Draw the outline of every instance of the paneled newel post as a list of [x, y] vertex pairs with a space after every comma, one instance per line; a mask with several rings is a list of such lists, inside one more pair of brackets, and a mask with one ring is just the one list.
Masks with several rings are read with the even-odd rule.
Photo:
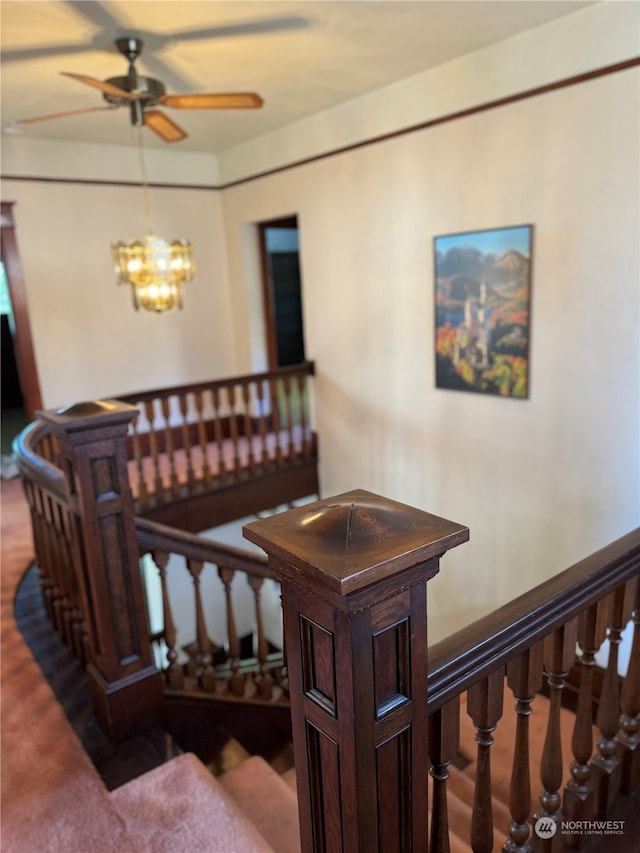
[[438, 572], [439, 558], [450, 548], [468, 539], [468, 528], [359, 489], [248, 524], [244, 536], [264, 549], [281, 580], [300, 817], [302, 849], [308, 853], [406, 853], [428, 850], [427, 803], [428, 750], [427, 731], [427, 649], [426, 582]]
[[87, 669], [94, 713], [102, 728], [114, 739], [121, 739], [150, 726], [159, 716], [162, 703], [161, 675], [152, 664], [135, 530], [133, 502], [128, 480], [125, 440], [129, 423], [138, 411], [133, 406], [109, 400], [76, 404], [68, 408], [38, 413], [39, 417], [49, 424], [60, 448], [63, 469], [76, 521], [75, 562], [89, 644], [89, 663]]

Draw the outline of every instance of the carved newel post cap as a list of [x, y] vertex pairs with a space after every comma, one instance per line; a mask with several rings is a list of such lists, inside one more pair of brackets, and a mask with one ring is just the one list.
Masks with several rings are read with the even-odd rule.
[[85, 401], [51, 410], [42, 410], [35, 413], [42, 420], [49, 423], [56, 431], [61, 431], [69, 435], [89, 432], [108, 427], [120, 427], [125, 430], [128, 423], [139, 413], [136, 407], [118, 400], [108, 399], [107, 400]]
[[295, 582], [296, 573], [289, 570], [293, 568], [313, 584], [344, 596], [391, 577], [401, 571], [441, 556], [448, 550], [470, 538], [468, 528], [401, 503], [358, 489], [247, 524], [243, 528], [244, 537], [262, 548], [277, 562], [277, 568]]

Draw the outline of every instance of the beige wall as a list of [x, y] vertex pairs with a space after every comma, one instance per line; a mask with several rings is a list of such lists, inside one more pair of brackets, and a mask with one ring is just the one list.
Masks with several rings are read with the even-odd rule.
[[[324, 495], [360, 486], [470, 525], [471, 541], [446, 558], [440, 575], [430, 586], [432, 639], [487, 611], [637, 525], [639, 514], [639, 279], [638, 70], [634, 69], [350, 152], [217, 193], [193, 190], [155, 190], [152, 199], [157, 231], [190, 235], [196, 245], [200, 275], [186, 297], [186, 311], [161, 317], [132, 313], [127, 294], [114, 288], [109, 263], [109, 241], [141, 231], [139, 189], [5, 181], [2, 199], [17, 201], [18, 231], [46, 405], [168, 382], [193, 380], [262, 366], [263, 352], [254, 229], [255, 222], [292, 213], [299, 215], [307, 354], [317, 365], [315, 418], [321, 441], [321, 479]], [[433, 355], [433, 235], [522, 223], [535, 225], [530, 400], [504, 400], [434, 389]], [[476, 104], [494, 97], [498, 69], [512, 90], [585, 70], [590, 55], [594, 66], [629, 56], [629, 20], [602, 17], [632, 4], [602, 4], [571, 28], [566, 20], [439, 70], [439, 100], [459, 106], [472, 79]], [[215, 163], [199, 160], [205, 183], [249, 167], [252, 152], [246, 149]], [[264, 153], [307, 151], [319, 119], [292, 129], [286, 144]], [[388, 92], [357, 107], [358, 126], [379, 128], [375, 115]], [[193, 164], [174, 153], [169, 172], [193, 175]], [[42, 150], [29, 161], [36, 173]], [[83, 162], [83, 176], [98, 174]], [[322, 144], [338, 137], [317, 135]]]
[[[640, 516], [639, 397], [639, 263], [638, 70], [634, 69], [324, 160], [224, 191], [224, 214], [231, 276], [234, 295], [257, 288], [245, 268], [241, 234], [247, 223], [295, 212], [299, 215], [307, 355], [316, 361], [316, 422], [321, 442], [321, 483], [325, 496], [360, 486], [470, 525], [471, 541], [446, 558], [440, 576], [431, 584], [431, 632], [434, 639], [492, 609], [637, 525]], [[534, 224], [533, 285], [530, 400], [505, 400], [434, 389], [433, 340], [433, 235], [522, 223]], [[251, 338], [244, 341], [247, 364], [254, 356]]]
[[[159, 316], [133, 311], [129, 289], [116, 287], [111, 263], [110, 242], [145, 235], [144, 196], [140, 187], [93, 183], [79, 184], [3, 180], [2, 199], [16, 202], [15, 216], [36, 355], [45, 407], [57, 406], [77, 400], [232, 374], [237, 369], [219, 193], [211, 190], [153, 188], [150, 193], [152, 227], [164, 238], [184, 237], [193, 240], [198, 273], [196, 281], [186, 288], [184, 311]], [[137, 149], [63, 144], [11, 138], [3, 151], [3, 174], [55, 177], [69, 176], [87, 180], [140, 181], [140, 166]], [[215, 174], [215, 157], [153, 150], [146, 153], [150, 181], [193, 183], [196, 173], [205, 185]]]

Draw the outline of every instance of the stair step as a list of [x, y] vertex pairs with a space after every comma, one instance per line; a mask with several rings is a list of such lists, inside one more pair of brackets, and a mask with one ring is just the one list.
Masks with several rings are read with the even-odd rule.
[[241, 810], [222, 785], [211, 775], [195, 755], [186, 753], [110, 792], [110, 796], [124, 822], [131, 837], [135, 838], [140, 849], [161, 853], [174, 853], [181, 851], [198, 853], [275, 853], [273, 849]]
[[252, 756], [239, 766], [224, 773], [218, 780], [242, 810], [250, 819], [261, 834], [277, 853], [300, 853], [301, 849], [298, 816], [297, 797], [289, 783], [280, 775], [260, 756]]
[[[450, 774], [447, 783], [447, 789], [449, 820], [450, 829], [462, 837], [468, 843], [470, 838], [471, 820], [475, 791], [475, 780], [462, 771], [450, 765]], [[492, 812], [494, 831], [494, 849], [500, 849], [508, 836], [511, 822], [511, 817], [507, 805], [493, 796], [492, 801]], [[456, 819], [459, 814], [460, 822]], [[455, 811], [455, 816], [451, 814]]]

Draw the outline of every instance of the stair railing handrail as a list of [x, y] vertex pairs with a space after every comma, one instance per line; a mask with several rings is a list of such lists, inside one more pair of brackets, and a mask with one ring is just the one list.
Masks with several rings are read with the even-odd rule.
[[481, 678], [497, 669], [623, 585], [640, 571], [640, 528], [636, 528], [603, 548], [469, 625], [429, 647], [428, 670], [429, 712], [437, 710]]
[[66, 489], [63, 471], [39, 452], [39, 445], [52, 434], [49, 426], [38, 419], [30, 424], [14, 439], [13, 446], [14, 454], [21, 472], [31, 478], [41, 486], [51, 492], [60, 499], [66, 498]]
[[257, 577], [276, 579], [276, 573], [269, 568], [267, 558], [263, 555], [222, 543], [188, 532], [140, 517], [136, 517], [135, 521], [138, 544], [142, 553], [161, 551], [212, 564]]
[[220, 389], [233, 385], [240, 385], [251, 382], [261, 382], [295, 376], [313, 376], [315, 372], [315, 364], [311, 361], [305, 361], [300, 364], [278, 368], [274, 370], [228, 377], [223, 379], [211, 380], [175, 386], [170, 386], [138, 392], [131, 392], [115, 395], [115, 399], [133, 404], [158, 398], [187, 393], [196, 393], [200, 391]]

